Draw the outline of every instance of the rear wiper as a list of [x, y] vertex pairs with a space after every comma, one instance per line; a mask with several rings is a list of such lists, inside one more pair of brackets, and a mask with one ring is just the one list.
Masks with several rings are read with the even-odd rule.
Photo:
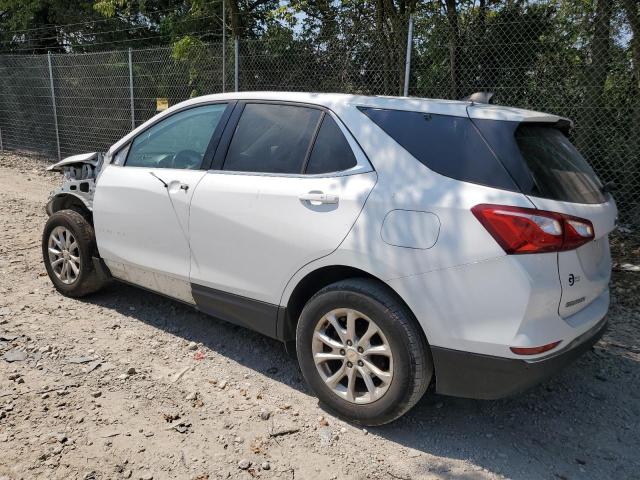
[[617, 186], [614, 181], [608, 181], [601, 186], [600, 189], [602, 193], [610, 193], [616, 190]]

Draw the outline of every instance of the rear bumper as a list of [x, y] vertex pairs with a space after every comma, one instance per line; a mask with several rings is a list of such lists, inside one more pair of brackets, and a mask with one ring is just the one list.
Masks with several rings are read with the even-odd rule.
[[461, 397], [490, 400], [506, 397], [523, 391], [545, 380], [569, 364], [593, 346], [602, 336], [606, 328], [607, 320], [603, 319], [592, 328], [575, 339], [561, 350], [545, 357], [528, 360], [498, 357], [431, 346], [436, 376], [436, 391], [441, 394]]

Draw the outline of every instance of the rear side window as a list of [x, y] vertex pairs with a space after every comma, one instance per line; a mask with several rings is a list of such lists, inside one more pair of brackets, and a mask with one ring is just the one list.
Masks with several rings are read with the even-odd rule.
[[354, 154], [347, 140], [333, 118], [329, 115], [325, 115], [322, 124], [315, 141], [312, 152], [309, 159], [305, 173], [310, 174], [319, 174], [343, 171], [356, 166], [357, 162]]
[[316, 109], [296, 106], [269, 104], [247, 104], [236, 127], [222, 170], [233, 171], [268, 173], [301, 173], [308, 149], [319, 122], [322, 112]]
[[563, 133], [558, 129], [546, 126], [521, 124], [515, 132], [515, 140], [522, 156], [528, 167], [537, 191], [536, 196], [577, 203], [602, 203], [607, 200], [601, 191], [602, 185], [591, 167]]
[[510, 190], [517, 190], [517, 187], [499, 160], [491, 150], [469, 118], [407, 111], [368, 108], [359, 109], [425, 166], [438, 173], [454, 179]]

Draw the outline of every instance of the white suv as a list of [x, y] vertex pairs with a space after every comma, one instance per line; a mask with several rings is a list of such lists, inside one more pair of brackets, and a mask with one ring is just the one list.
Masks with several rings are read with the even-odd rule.
[[360, 424], [381, 424], [399, 417], [414, 405], [430, 385], [443, 394], [491, 400], [518, 392], [545, 378], [592, 346], [602, 333], [609, 302], [610, 257], [608, 239], [616, 220], [615, 202], [565, 135], [571, 122], [555, 115], [471, 102], [299, 93], [248, 92], [205, 96], [180, 103], [149, 120], [112, 146], [105, 155], [94, 153], [70, 157], [50, 168], [64, 172], [65, 181], [48, 202], [49, 219], [42, 235], [44, 260], [53, 285], [64, 295], [79, 296], [94, 292], [112, 277], [191, 304], [204, 313], [253, 329], [295, 347], [304, 377], [327, 409]]

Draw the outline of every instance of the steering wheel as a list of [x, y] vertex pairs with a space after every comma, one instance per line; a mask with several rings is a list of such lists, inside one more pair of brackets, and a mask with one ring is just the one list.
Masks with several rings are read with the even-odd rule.
[[187, 149], [177, 152], [174, 156], [171, 162], [171, 168], [186, 169], [195, 169], [199, 168], [202, 161], [202, 155], [196, 151]]

